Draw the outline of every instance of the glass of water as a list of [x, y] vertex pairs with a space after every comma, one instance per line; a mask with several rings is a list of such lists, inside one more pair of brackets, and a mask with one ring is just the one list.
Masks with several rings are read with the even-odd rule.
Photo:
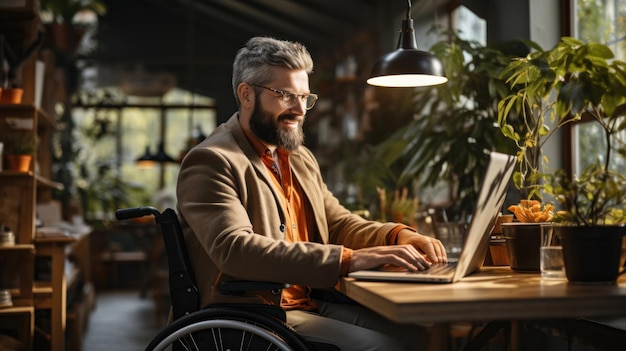
[[541, 274], [542, 279], [566, 279], [561, 242], [554, 230], [554, 225], [550, 223], [541, 224], [540, 266]]

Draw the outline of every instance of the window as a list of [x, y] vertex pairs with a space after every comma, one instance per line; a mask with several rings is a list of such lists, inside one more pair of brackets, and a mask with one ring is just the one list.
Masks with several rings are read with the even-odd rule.
[[[599, 42], [608, 45], [614, 52], [616, 59], [626, 60], [626, 0], [571, 0], [572, 31], [571, 35], [586, 42]], [[602, 132], [598, 126], [592, 123], [578, 123], [572, 127], [572, 173], [578, 174], [592, 163], [598, 160], [603, 162], [606, 145]], [[613, 153], [614, 160], [610, 162], [624, 169], [624, 157], [617, 153]], [[618, 135], [616, 139], [625, 140], [626, 135]]]
[[179, 167], [177, 162], [166, 162], [152, 163], [151, 167], [142, 167], [135, 161], [149, 151], [152, 156], [157, 153], [161, 144], [164, 152], [178, 162], [187, 149], [197, 143], [198, 138], [209, 134], [215, 128], [216, 122], [214, 103], [210, 98], [199, 96], [180, 89], [173, 89], [161, 98], [132, 97], [124, 96], [115, 88], [107, 88], [96, 93], [73, 109], [72, 117], [76, 125], [77, 152], [75, 158], [75, 177], [85, 216], [89, 219], [110, 218], [117, 207], [151, 206], [161, 209], [175, 205], [174, 189]]

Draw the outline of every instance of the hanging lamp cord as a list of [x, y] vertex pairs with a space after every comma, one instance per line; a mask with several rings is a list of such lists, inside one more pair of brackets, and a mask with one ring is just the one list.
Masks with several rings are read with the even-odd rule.
[[410, 16], [412, 4], [411, 0], [407, 0], [408, 5], [406, 15], [406, 19], [411, 19], [411, 16]]

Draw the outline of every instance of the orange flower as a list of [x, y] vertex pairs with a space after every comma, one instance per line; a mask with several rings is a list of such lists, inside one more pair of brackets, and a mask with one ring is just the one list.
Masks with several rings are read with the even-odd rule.
[[521, 222], [534, 223], [543, 222], [547, 222], [551, 221], [554, 215], [553, 210], [554, 206], [550, 204], [546, 204], [542, 209], [541, 203], [536, 200], [521, 200], [518, 205], [512, 205], [508, 207], [508, 210], [514, 213], [516, 218]]

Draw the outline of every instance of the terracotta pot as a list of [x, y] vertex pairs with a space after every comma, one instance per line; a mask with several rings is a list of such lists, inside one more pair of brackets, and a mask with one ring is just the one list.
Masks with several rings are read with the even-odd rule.
[[26, 154], [28, 155], [7, 155], [9, 165], [9, 169], [14, 171], [23, 172], [28, 172], [30, 169], [30, 165], [33, 158], [33, 155]]
[[0, 96], [0, 103], [15, 104], [20, 104], [22, 101], [23, 93], [23, 89], [19, 88], [10, 88], [2, 90], [2, 94]]
[[540, 255], [541, 223], [530, 223], [514, 222], [512, 223], [502, 223], [501, 225], [504, 239], [506, 240], [507, 252], [510, 266], [513, 271], [520, 272], [540, 272]]
[[561, 239], [566, 276], [569, 281], [575, 283], [594, 284], [615, 283], [623, 264], [621, 259], [624, 234], [626, 233], [625, 225], [603, 225], [601, 226], [555, 226], [554, 231]]

